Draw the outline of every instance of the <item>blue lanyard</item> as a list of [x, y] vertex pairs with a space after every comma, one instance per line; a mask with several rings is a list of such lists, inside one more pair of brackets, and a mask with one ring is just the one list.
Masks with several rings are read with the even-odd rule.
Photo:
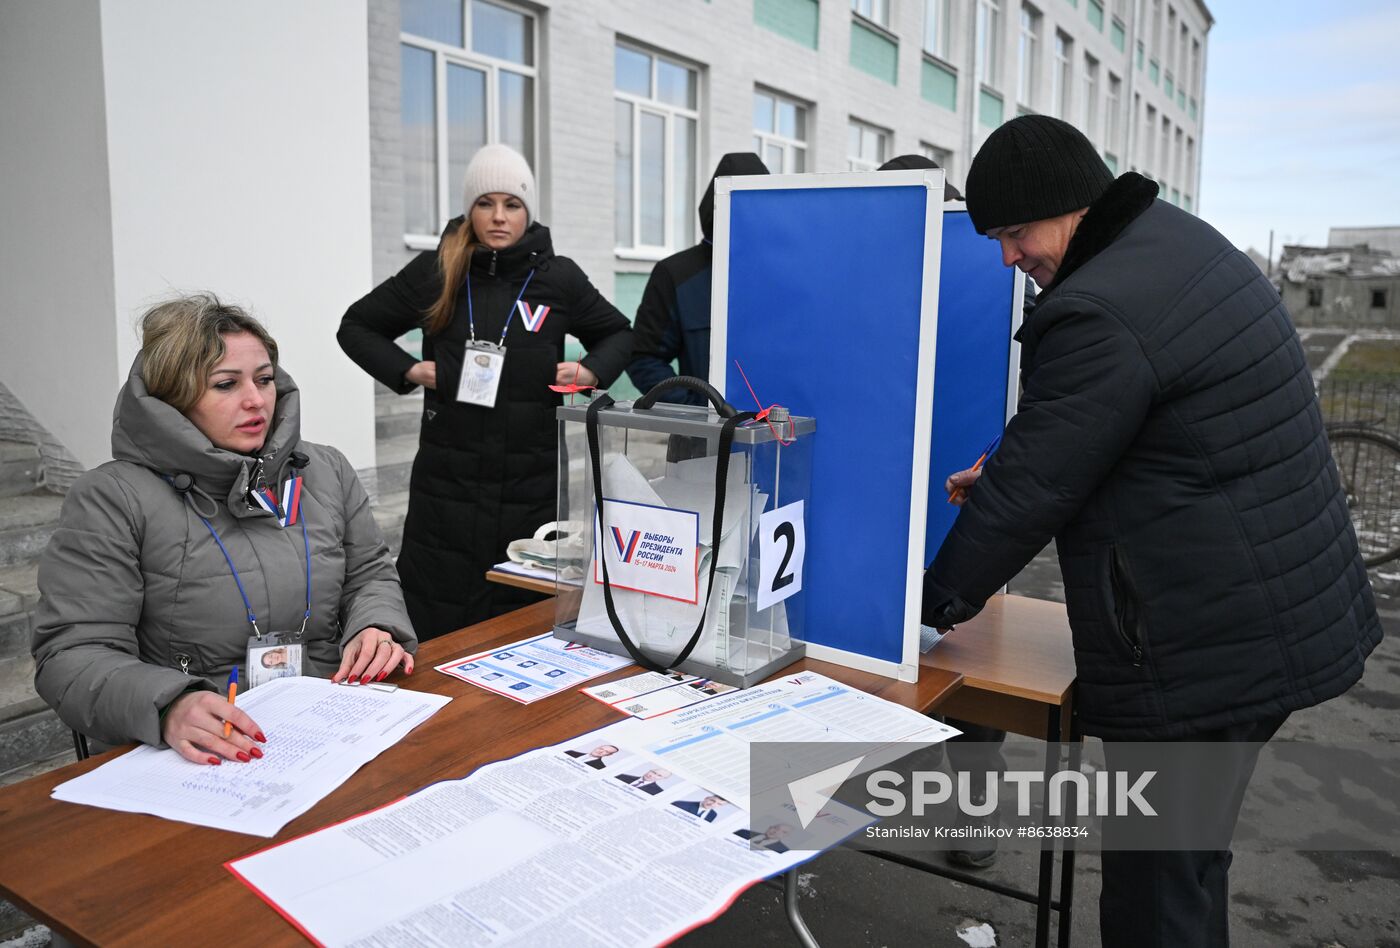
[[[209, 531], [222, 553], [232, 573], [245, 606], [247, 616], [256, 637], [260, 639], [262, 634], [258, 628], [255, 614], [235, 566], [227, 549], [210, 521], [196, 511], [196, 514]], [[306, 574], [306, 606], [301, 630], [298, 634], [299, 637], [305, 633], [311, 612], [311, 564], [309, 554], [309, 545], [304, 513], [299, 518], [303, 534]]]
[[[498, 345], [503, 347], [509, 326], [524, 294], [535, 272], [532, 267], [527, 276], [515, 302], [512, 306], [502, 331]], [[466, 276], [466, 290], [468, 306], [469, 327], [471, 342], [476, 343], [470, 279], [470, 270], [468, 269]]]

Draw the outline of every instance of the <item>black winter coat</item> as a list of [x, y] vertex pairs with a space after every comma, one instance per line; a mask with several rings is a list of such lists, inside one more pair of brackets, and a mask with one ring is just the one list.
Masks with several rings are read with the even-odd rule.
[[1042, 294], [1020, 330], [1023, 393], [1017, 413], [925, 577], [924, 622], [943, 627], [968, 617], [1055, 537], [1076, 653], [1079, 710], [1087, 733], [1118, 739], [1164, 739], [1285, 714], [1341, 694], [1357, 681], [1382, 632], [1300, 342], [1276, 291], [1247, 257], [1204, 222], [1155, 198], [1157, 187], [1137, 174], [1120, 177], [1082, 219], [1053, 284]]
[[[470, 266], [471, 305], [477, 339], [497, 343], [506, 327], [506, 361], [494, 409], [455, 401], [469, 329], [467, 291], [460, 288], [453, 320], [442, 333], [423, 338], [423, 360], [437, 362], [436, 390], [427, 392], [398, 568], [409, 612], [421, 640], [428, 639], [516, 608], [539, 597], [484, 581], [484, 572], [505, 559], [508, 542], [529, 536], [544, 523], [555, 519], [558, 474], [555, 409], [563, 397], [549, 390], [569, 332], [581, 340], [589, 352], [580, 362], [596, 374], [603, 388], [616, 379], [630, 359], [632, 344], [629, 322], [593, 286], [572, 259], [554, 255], [548, 228], [535, 222], [515, 245], [503, 251], [476, 250]], [[348, 309], [337, 336], [344, 351], [374, 378], [401, 394], [415, 389], [403, 376], [418, 360], [394, 344], [395, 339], [423, 324], [425, 313], [439, 295], [441, 279], [436, 252], [425, 252]], [[525, 279], [534, 270], [522, 300], [533, 310], [550, 307], [536, 331], [529, 331], [515, 304]], [[463, 223], [459, 217], [448, 224], [444, 238]]]

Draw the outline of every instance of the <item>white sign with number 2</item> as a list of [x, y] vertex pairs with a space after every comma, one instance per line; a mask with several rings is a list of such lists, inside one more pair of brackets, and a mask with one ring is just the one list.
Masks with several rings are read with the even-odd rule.
[[759, 520], [759, 586], [757, 598], [757, 610], [763, 611], [801, 590], [803, 565], [805, 554], [804, 501], [799, 501], [761, 514]]

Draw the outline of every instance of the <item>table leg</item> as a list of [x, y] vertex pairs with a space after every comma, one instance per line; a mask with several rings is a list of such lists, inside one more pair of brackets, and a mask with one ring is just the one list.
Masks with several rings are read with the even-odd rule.
[[[1059, 948], [1069, 948], [1071, 941], [1072, 906], [1074, 886], [1075, 842], [1073, 838], [1066, 836], [1063, 843], [1059, 908], [1059, 926], [1057, 942]], [[1083, 738], [1077, 714], [1070, 710], [1070, 731], [1069, 766], [1071, 770], [1078, 771], [1081, 762]], [[1067, 810], [1067, 824], [1073, 826], [1077, 824], [1077, 808]]]
[[[1037, 890], [1035, 948], [1048, 948], [1055, 850], [1054, 841], [1049, 839], [1050, 846], [1041, 850]], [[1046, 745], [1042, 791], [1042, 826], [1050, 825], [1049, 807], [1050, 803], [1050, 781], [1059, 763], [1061, 743], [1060, 710], [1058, 706], [1049, 709], [1047, 715]]]
[[821, 948], [812, 934], [801, 914], [799, 903], [798, 876], [798, 870], [794, 869], [784, 874], [784, 904], [788, 920], [800, 943], [806, 948]]

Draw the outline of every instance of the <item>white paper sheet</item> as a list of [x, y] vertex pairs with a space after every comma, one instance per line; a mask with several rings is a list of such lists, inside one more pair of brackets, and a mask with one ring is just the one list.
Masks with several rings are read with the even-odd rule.
[[324, 679], [301, 677], [276, 680], [240, 696], [237, 705], [256, 721], [269, 740], [261, 746], [265, 757], [244, 763], [226, 761], [219, 766], [194, 764], [172, 750], [142, 746], [86, 774], [55, 787], [51, 795], [58, 800], [159, 817], [252, 835], [271, 837], [446, 704], [451, 698], [400, 689], [389, 691], [373, 686], [337, 686]]
[[551, 633], [546, 634], [435, 666], [438, 671], [481, 688], [526, 704], [575, 687], [584, 682], [631, 664], [632, 658], [612, 654], [554, 638]]
[[[811, 851], [751, 847], [747, 814], [728, 802], [715, 804], [716, 818], [706, 820], [702, 803], [714, 794], [633, 753], [626, 721], [565, 743], [486, 766], [465, 779], [435, 784], [395, 804], [229, 864], [228, 868], [322, 945], [367, 948], [409, 944], [431, 948], [462, 945], [563, 945], [579, 948], [659, 944], [721, 912], [742, 888], [811, 857]], [[844, 837], [871, 823], [870, 817], [835, 803], [826, 816]], [[591, 752], [614, 748], [604, 757]]]

